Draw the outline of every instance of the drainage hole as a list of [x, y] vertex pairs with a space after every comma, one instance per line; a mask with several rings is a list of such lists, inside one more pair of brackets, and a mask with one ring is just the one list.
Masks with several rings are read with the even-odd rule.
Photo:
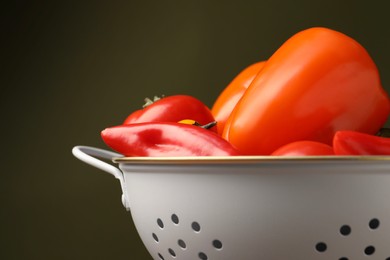
[[390, 257], [389, 257], [384, 260], [390, 260]]
[[351, 232], [351, 227], [348, 225], [343, 225], [342, 227], [341, 225], [340, 232], [341, 234], [345, 236], [349, 235]]
[[176, 254], [174, 250], [170, 248], [168, 250], [170, 254], [174, 257], [176, 257]]
[[375, 219], [371, 219], [369, 223], [369, 227], [372, 229], [377, 229], [379, 227], [380, 223], [380, 221], [378, 219], [374, 218]]
[[217, 249], [221, 249], [222, 247], [222, 242], [219, 240], [215, 240], [212, 242], [213, 246]]
[[152, 235], [154, 240], [157, 242], [159, 242], [159, 240], [156, 234], [154, 232]]
[[200, 232], [200, 228], [201, 230], [199, 223], [197, 222], [193, 222], [191, 226], [194, 231], [196, 232]]
[[346, 257], [342, 257], [340, 258], [338, 259], [340, 260], [350, 260]]
[[179, 219], [177, 215], [176, 214], [172, 214], [171, 219], [174, 224], [178, 224], [179, 223]]
[[157, 222], [158, 226], [162, 229], [164, 228], [164, 224], [162, 220], [159, 218], [158, 217]]
[[181, 239], [178, 240], [178, 244], [182, 249], [186, 249], [186, 247], [187, 247], [185, 242]]
[[201, 251], [198, 255], [200, 259], [205, 260], [209, 259], [208, 258], [206, 254], [202, 252]]
[[375, 250], [375, 247], [373, 246], [367, 246], [364, 251], [364, 252], [366, 255], [370, 255], [374, 254]]
[[158, 255], [160, 259], [160, 260], [164, 260], [164, 258], [159, 252]]
[[327, 244], [323, 242], [318, 242], [320, 243], [317, 243], [315, 247], [318, 252], [325, 252], [327, 249]]

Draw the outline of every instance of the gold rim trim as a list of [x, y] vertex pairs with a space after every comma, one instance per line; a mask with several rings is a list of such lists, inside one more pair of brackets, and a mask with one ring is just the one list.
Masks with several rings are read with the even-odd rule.
[[390, 156], [193, 156], [189, 157], [126, 157], [114, 158], [113, 162], [117, 163], [136, 164], [218, 164], [251, 163], [274, 162], [329, 162], [352, 161], [390, 161]]

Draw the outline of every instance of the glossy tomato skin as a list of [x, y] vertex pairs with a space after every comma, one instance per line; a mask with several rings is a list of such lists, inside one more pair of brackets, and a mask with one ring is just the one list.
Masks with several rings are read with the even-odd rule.
[[[199, 124], [204, 125], [209, 123], [215, 121], [210, 109], [202, 102], [197, 98], [187, 95], [172, 95], [160, 99], [142, 109], [135, 111], [128, 116], [123, 123], [124, 125], [137, 123], [152, 122], [178, 122], [185, 119], [191, 119], [197, 121]], [[216, 132], [216, 127], [209, 129]]]
[[389, 114], [390, 108], [389, 99], [381, 84], [377, 68], [375, 64], [365, 49], [353, 39], [339, 32], [325, 28], [311, 28], [298, 33], [286, 41], [270, 58], [253, 81], [235, 108], [226, 131], [222, 135], [244, 154], [266, 155], [271, 153], [283, 145], [300, 140], [309, 140], [322, 142], [331, 145], [333, 137], [336, 131], [341, 129], [358, 131], [372, 134], [377, 132], [385, 122]]
[[271, 155], [274, 156], [322, 156], [335, 155], [332, 146], [323, 143], [312, 141], [297, 141], [285, 145], [281, 147], [274, 151]]
[[261, 61], [250, 65], [247, 67], [238, 74], [220, 94], [217, 98], [212, 107], [211, 111], [213, 115], [217, 122], [217, 131], [221, 136], [225, 125], [227, 120], [235, 106], [246, 90], [252, 82], [255, 77], [263, 67], [266, 61]]

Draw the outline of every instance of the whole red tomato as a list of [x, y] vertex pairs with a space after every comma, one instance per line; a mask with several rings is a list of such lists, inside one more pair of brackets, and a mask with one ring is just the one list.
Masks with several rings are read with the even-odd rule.
[[309, 140], [321, 142], [331, 145], [334, 134], [339, 130], [353, 130], [366, 133], [374, 134], [381, 128], [386, 121], [390, 110], [390, 105], [388, 96], [382, 87], [377, 67], [365, 49], [356, 41], [342, 33], [326, 28], [311, 28], [298, 33], [286, 41], [270, 58], [245, 92], [229, 118], [229, 126], [225, 126], [223, 137], [228, 140], [244, 154], [266, 155], [271, 153], [285, 144], [300, 140]]
[[271, 155], [276, 156], [316, 156], [333, 155], [335, 154], [333, 150], [332, 146], [323, 143], [312, 141], [297, 141], [285, 145], [281, 147], [274, 151]]
[[[187, 95], [174, 95], [170, 96], [164, 97], [153, 102], [142, 109], [135, 111], [128, 116], [123, 123], [124, 125], [137, 123], [152, 122], [178, 122], [185, 119], [191, 119], [202, 125], [215, 121], [210, 109], [202, 102], [197, 98]], [[216, 126], [210, 129], [216, 132]]]
[[262, 61], [253, 64], [247, 67], [238, 74], [220, 94], [213, 105], [211, 111], [213, 115], [217, 122], [217, 130], [220, 135], [222, 135], [226, 122], [232, 111], [237, 103], [251, 83], [255, 77], [263, 67], [266, 61]]

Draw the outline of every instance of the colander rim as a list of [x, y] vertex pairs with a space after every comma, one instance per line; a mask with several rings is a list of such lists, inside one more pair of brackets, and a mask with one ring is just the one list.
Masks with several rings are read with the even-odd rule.
[[111, 160], [115, 163], [136, 164], [222, 164], [241, 163], [248, 164], [253, 163], [276, 162], [329, 162], [358, 161], [371, 161], [369, 162], [378, 161], [390, 161], [390, 156], [382, 155], [373, 155], [369, 156], [363, 155], [365, 156], [193, 156], [159, 157], [116, 157]]

